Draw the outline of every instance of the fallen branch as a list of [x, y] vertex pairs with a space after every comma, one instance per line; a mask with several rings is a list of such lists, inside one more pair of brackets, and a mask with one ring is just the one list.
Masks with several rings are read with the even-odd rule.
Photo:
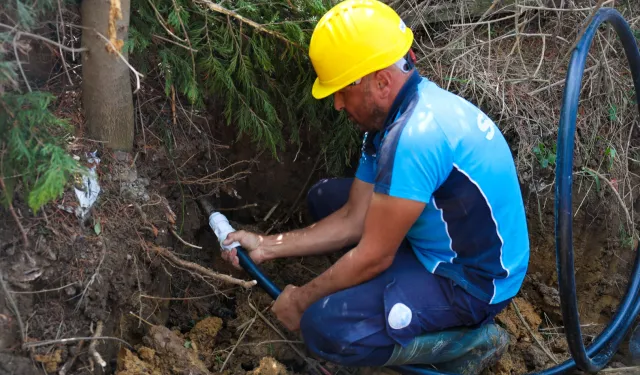
[[152, 245], [145, 247], [171, 262], [187, 269], [195, 272], [200, 275], [232, 284], [239, 285], [245, 288], [250, 288], [257, 284], [256, 280], [248, 281], [235, 278], [231, 276], [218, 273], [213, 271], [198, 264], [183, 260], [179, 258], [167, 249], [157, 246]]
[[[88, 348], [89, 352], [92, 356], [104, 370], [105, 366], [106, 368], [106, 363], [102, 358], [95, 348], [97, 341], [93, 340], [90, 344]], [[103, 323], [100, 319], [97, 323], [96, 329], [93, 337], [99, 337], [102, 333], [103, 327]]]

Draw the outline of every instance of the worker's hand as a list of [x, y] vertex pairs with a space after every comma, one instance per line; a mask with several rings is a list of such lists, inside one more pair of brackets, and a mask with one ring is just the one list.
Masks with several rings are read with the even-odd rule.
[[272, 311], [284, 326], [291, 331], [296, 331], [300, 329], [300, 322], [303, 314], [306, 308], [303, 306], [299, 293], [300, 289], [298, 287], [288, 284], [279, 296], [272, 308]]
[[[229, 245], [235, 241], [239, 242], [243, 248], [247, 251], [250, 257], [256, 265], [265, 261], [264, 250], [261, 245], [264, 243], [264, 237], [260, 235], [242, 230], [240, 230], [228, 234], [226, 239], [222, 244]], [[231, 263], [235, 268], [240, 269], [239, 260], [237, 256], [237, 251], [235, 248], [229, 251], [225, 250], [222, 251], [222, 258]]]

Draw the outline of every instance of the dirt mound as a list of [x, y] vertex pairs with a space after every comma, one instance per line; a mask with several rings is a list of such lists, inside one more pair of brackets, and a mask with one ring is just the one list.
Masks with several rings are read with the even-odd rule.
[[527, 373], [531, 369], [544, 368], [547, 363], [550, 359], [540, 347], [536, 346], [538, 342], [542, 343], [544, 341], [538, 330], [542, 322], [542, 318], [535, 310], [534, 306], [523, 298], [515, 297], [511, 305], [500, 313], [496, 318], [496, 322], [501, 325], [508, 331], [511, 336], [510, 346], [508, 350], [495, 367], [495, 373], [498, 375], [521, 374]]
[[188, 335], [191, 340], [191, 345], [205, 357], [210, 357], [215, 345], [216, 336], [222, 327], [223, 321], [218, 317], [207, 317], [197, 323]]
[[209, 375], [211, 374], [203, 363], [198, 357], [198, 353], [189, 345], [185, 339], [181, 337], [175, 332], [163, 326], [153, 326], [143, 340], [146, 346], [141, 346], [138, 350], [137, 356], [127, 349], [121, 350], [118, 360], [118, 368], [117, 375], [152, 374], [196, 375]]
[[284, 366], [273, 358], [271, 357], [265, 357], [261, 359], [260, 364], [256, 369], [247, 373], [247, 375], [289, 375]]

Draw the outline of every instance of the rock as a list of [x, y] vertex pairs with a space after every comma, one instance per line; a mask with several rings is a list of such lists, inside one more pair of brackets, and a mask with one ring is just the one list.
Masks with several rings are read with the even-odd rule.
[[553, 341], [550, 346], [553, 353], [561, 354], [566, 353], [570, 350], [568, 348], [568, 344], [564, 336]]
[[523, 351], [523, 357], [526, 363], [530, 364], [537, 369], [540, 369], [544, 367], [549, 359], [543, 350], [539, 348], [536, 344], [529, 344]]
[[561, 303], [559, 293], [557, 289], [548, 286], [542, 283], [539, 282], [535, 283], [538, 290], [543, 296], [543, 300], [548, 306], [555, 307], [560, 307]]
[[139, 178], [133, 181], [125, 181], [121, 182], [120, 189], [120, 194], [126, 199], [132, 200], [138, 202], [147, 202], [150, 198], [146, 188], [149, 184], [149, 180], [144, 178]]
[[179, 337], [165, 326], [153, 326], [143, 340], [148, 348], [155, 350], [154, 360], [158, 361], [162, 374], [191, 375], [209, 375], [211, 374], [207, 369], [203, 362], [199, 360], [194, 350], [185, 347], [185, 340]]

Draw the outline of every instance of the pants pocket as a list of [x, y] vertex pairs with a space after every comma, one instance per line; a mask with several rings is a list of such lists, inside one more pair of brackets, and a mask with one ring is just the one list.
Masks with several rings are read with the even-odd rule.
[[456, 325], [458, 320], [455, 315], [451, 313], [451, 307], [445, 304], [440, 304], [436, 301], [432, 304], [424, 306], [419, 306], [407, 296], [403, 289], [394, 280], [385, 287], [384, 296], [384, 300], [386, 327], [387, 333], [395, 342], [403, 346], [407, 344], [417, 336], [429, 332], [438, 331]]

